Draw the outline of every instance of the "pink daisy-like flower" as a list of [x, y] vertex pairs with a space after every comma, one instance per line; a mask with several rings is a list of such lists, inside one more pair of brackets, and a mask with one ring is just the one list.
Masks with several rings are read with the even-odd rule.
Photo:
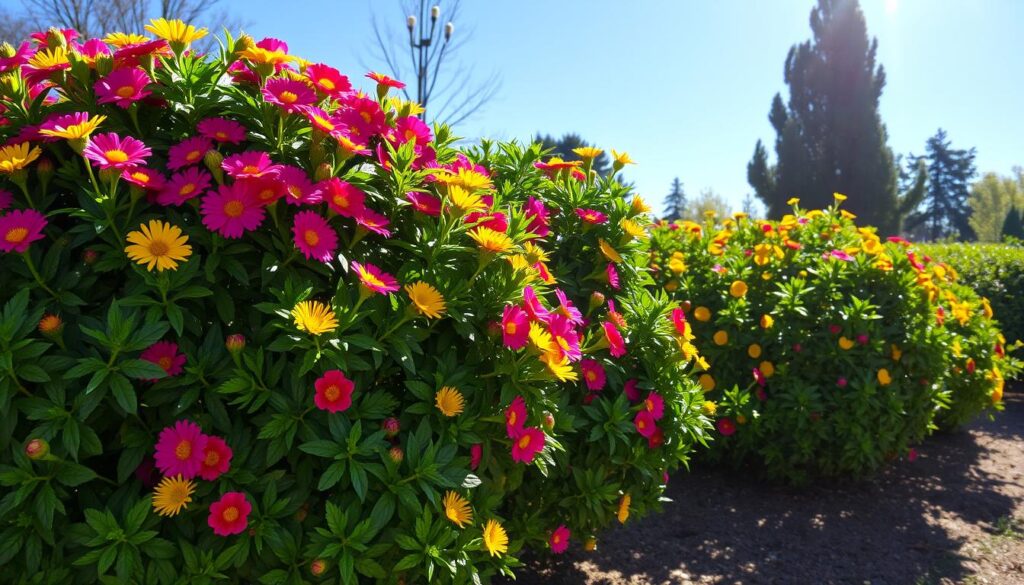
[[541, 237], [545, 237], [550, 233], [548, 217], [549, 213], [543, 202], [530, 196], [524, 208], [526, 216], [532, 219], [526, 230]]
[[646, 438], [651, 438], [658, 429], [652, 413], [646, 410], [639, 411], [634, 419], [634, 425], [638, 433]]
[[429, 126], [416, 116], [407, 116], [396, 120], [395, 127], [390, 134], [390, 142], [399, 145], [404, 144], [411, 141], [418, 145], [425, 145], [429, 143], [433, 140], [433, 136]]
[[315, 383], [315, 391], [314, 402], [317, 407], [323, 410], [334, 413], [346, 410], [351, 406], [354, 387], [354, 382], [348, 379], [341, 370], [327, 370]]
[[0, 189], [0, 211], [1, 211], [10, 207], [13, 201], [13, 194], [8, 191]]
[[640, 396], [640, 392], [638, 387], [639, 381], [635, 379], [630, 379], [625, 382], [624, 387], [624, 392], [628, 400], [635, 402], [639, 400]]
[[197, 476], [202, 466], [208, 437], [202, 433], [201, 428], [196, 424], [187, 420], [178, 420], [173, 427], [164, 428], [160, 433], [156, 445], [155, 464], [164, 476], [182, 475], [183, 479], [191, 479]]
[[549, 331], [553, 340], [563, 355], [573, 362], [578, 361], [582, 356], [579, 344], [579, 337], [568, 318], [561, 314], [555, 314], [553, 313], [549, 321]]
[[664, 444], [664, 434], [662, 429], [656, 426], [653, 434], [648, 438], [648, 447], [651, 449], [655, 449], [659, 447]]
[[221, 185], [217, 191], [211, 191], [204, 196], [201, 205], [202, 221], [207, 228], [218, 233], [225, 238], [234, 239], [240, 238], [244, 232], [256, 229], [264, 220], [265, 210], [245, 187], [236, 183], [232, 185]]
[[354, 218], [359, 227], [387, 238], [391, 236], [391, 232], [385, 227], [389, 225], [389, 220], [385, 216], [374, 211], [368, 208], [365, 208]]
[[252, 508], [244, 493], [238, 492], [227, 492], [216, 502], [210, 505], [208, 520], [208, 524], [215, 534], [222, 537], [242, 533], [248, 526], [247, 520]]
[[0, 73], [4, 73], [27, 64], [33, 55], [34, 51], [32, 44], [28, 42], [23, 42], [11, 57], [4, 57], [0, 56]]
[[207, 138], [200, 136], [189, 138], [169, 148], [168, 153], [168, 157], [169, 161], [167, 166], [169, 170], [177, 170], [185, 167], [202, 163], [205, 153], [213, 148], [212, 142]]
[[823, 254], [823, 259], [835, 259], [843, 261], [849, 262], [855, 259], [846, 252], [842, 250], [834, 250]]
[[518, 350], [526, 345], [528, 341], [529, 329], [529, 316], [526, 311], [517, 306], [511, 305], [506, 305], [503, 311], [502, 324], [502, 332], [504, 345], [510, 348]]
[[366, 77], [375, 81], [380, 86], [389, 88], [402, 89], [405, 87], [405, 83], [394, 79], [384, 74], [376, 72], [368, 72]]
[[547, 323], [551, 317], [550, 311], [544, 307], [531, 286], [525, 286], [522, 292], [524, 302], [523, 307], [532, 320]]
[[627, 351], [623, 337], [614, 323], [606, 321], [602, 323], [602, 328], [609, 346], [612, 357], [621, 357], [626, 355]]
[[512, 445], [511, 456], [514, 462], [531, 463], [538, 452], [543, 450], [545, 443], [545, 435], [539, 428], [533, 427], [524, 427], [517, 432], [512, 438]]
[[727, 417], [718, 419], [716, 423], [716, 427], [719, 433], [724, 436], [730, 436], [734, 434], [736, 430], [736, 423], [730, 418]]
[[338, 242], [337, 234], [325, 219], [313, 211], [303, 211], [295, 214], [293, 230], [295, 246], [304, 254], [307, 259], [315, 259], [324, 263], [329, 263], [334, 257], [337, 250]]
[[305, 75], [317, 90], [325, 94], [333, 97], [337, 97], [351, 91], [352, 87], [348, 78], [336, 69], [324, 64], [311, 64], [306, 67], [304, 71]]
[[84, 157], [92, 162], [101, 169], [111, 168], [120, 170], [143, 165], [152, 152], [143, 142], [132, 137], [121, 137], [115, 133], [98, 134], [91, 138], [83, 151]]
[[396, 279], [391, 275], [382, 271], [376, 266], [372, 264], [363, 264], [353, 261], [351, 264], [353, 269], [360, 281], [361, 286], [370, 291], [380, 294], [386, 294], [397, 291], [400, 288]]
[[498, 232], [506, 232], [509, 226], [507, 216], [501, 212], [471, 212], [464, 217], [464, 222], [468, 224], [479, 224], [475, 227], [485, 227]]
[[321, 191], [310, 179], [307, 173], [301, 168], [286, 165], [282, 167], [277, 175], [277, 179], [283, 187], [286, 202], [295, 206], [307, 205], [319, 203], [322, 199]]
[[644, 409], [651, 413], [655, 421], [662, 419], [664, 413], [664, 400], [660, 395], [654, 392], [650, 392], [644, 401]]
[[541, 262], [537, 262], [533, 267], [538, 273], [542, 281], [546, 284], [553, 284], [557, 281], [547, 268], [547, 265]]
[[172, 52], [166, 40], [158, 39], [154, 40], [122, 47], [116, 50], [113, 56], [116, 67], [134, 67], [140, 65], [142, 57], [158, 56], [170, 56]]
[[201, 135], [210, 139], [216, 142], [225, 143], [238, 144], [244, 141], [247, 137], [246, 128], [238, 122], [222, 118], [208, 118], [199, 122], [197, 126], [197, 130]]
[[763, 388], [766, 384], [766, 378], [762, 372], [757, 366], [752, 369], [752, 374], [755, 381], [759, 386]]
[[516, 396], [505, 410], [504, 415], [506, 423], [506, 429], [508, 437], [513, 438], [524, 428], [527, 416], [527, 412], [525, 400], [522, 396]]
[[470, 448], [471, 466], [471, 470], [475, 471], [478, 467], [481, 461], [482, 457], [482, 444], [476, 443], [478, 444], [473, 444]]
[[684, 336], [687, 331], [687, 326], [685, 313], [681, 308], [677, 307], [671, 311], [671, 318], [677, 335]]
[[77, 53], [86, 61], [90, 64], [93, 68], [98, 57], [105, 56], [112, 56], [110, 49], [101, 39], [89, 39], [86, 42], [75, 47]]
[[576, 325], [582, 325], [583, 321], [583, 315], [574, 305], [564, 292], [560, 288], [554, 291], [559, 302], [559, 307], [553, 311], [555, 312], [564, 315], [570, 322]]
[[563, 524], [556, 528], [552, 533], [549, 539], [549, 546], [552, 552], [552, 553], [559, 554], [564, 553], [568, 548], [570, 537], [570, 530]]
[[230, 466], [230, 462], [233, 455], [232, 450], [222, 438], [215, 436], [208, 436], [206, 444], [202, 452], [202, 459], [199, 471], [198, 476], [207, 481], [214, 481], [221, 475], [229, 470]]
[[313, 128], [325, 134], [333, 136], [341, 130], [341, 124], [335, 116], [318, 107], [310, 106], [300, 109]]
[[365, 208], [365, 193], [355, 186], [335, 177], [320, 182], [319, 188], [330, 209], [345, 217], [353, 218], [360, 214]]
[[418, 192], [407, 192], [406, 198], [415, 210], [426, 215], [435, 217], [439, 216], [441, 209], [441, 199], [428, 193]]
[[618, 273], [615, 267], [614, 263], [608, 263], [606, 267], [606, 278], [610, 287], [616, 291], [620, 290], [620, 281]]
[[605, 370], [601, 364], [595, 360], [589, 359], [585, 359], [580, 362], [580, 367], [582, 371], [584, 380], [589, 390], [594, 391], [598, 391], [603, 389], [606, 383], [606, 374]]
[[596, 210], [577, 208], [575, 211], [578, 216], [586, 223], [594, 225], [606, 223], [608, 218], [606, 214]]
[[301, 107], [312, 105], [318, 99], [315, 93], [306, 83], [293, 79], [276, 77], [267, 80], [262, 90], [262, 94], [265, 101], [278, 106], [289, 114], [297, 112]]
[[14, 210], [0, 217], [0, 249], [4, 252], [13, 252], [22, 253], [27, 251], [31, 243], [43, 238], [43, 230], [47, 224], [47, 220], [43, 214], [33, 209]]
[[144, 167], [136, 167], [127, 169], [122, 172], [122, 179], [145, 189], [157, 191], [162, 189], [166, 183], [166, 179], [162, 174], [155, 170]]
[[258, 205], [267, 206], [285, 196], [286, 192], [284, 184], [279, 181], [273, 176], [266, 176], [261, 178], [249, 179], [239, 179], [237, 183], [238, 186], [247, 190], [251, 195]]
[[98, 103], [113, 103], [122, 108], [128, 108], [134, 103], [150, 95], [146, 88], [152, 81], [148, 74], [142, 69], [137, 67], [126, 67], [115, 70], [95, 83], [94, 87]]
[[178, 353], [179, 347], [176, 343], [169, 341], [159, 341], [150, 346], [140, 354], [140, 359], [156, 364], [162, 368], [168, 376], [175, 376], [181, 373], [186, 362], [186, 355]]
[[196, 167], [190, 167], [172, 176], [157, 196], [157, 203], [166, 206], [179, 206], [191, 199], [201, 195], [209, 188], [213, 177], [207, 172]]
[[260, 151], [248, 151], [225, 158], [220, 166], [230, 176], [236, 179], [253, 179], [277, 175], [282, 166], [274, 164], [268, 153]]
[[338, 121], [347, 127], [349, 134], [364, 141], [383, 132], [387, 127], [385, 114], [377, 100], [363, 95], [354, 94], [344, 100], [344, 107], [338, 116]]

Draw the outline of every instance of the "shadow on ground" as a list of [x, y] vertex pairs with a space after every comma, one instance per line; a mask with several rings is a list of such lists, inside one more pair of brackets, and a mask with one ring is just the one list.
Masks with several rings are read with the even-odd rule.
[[577, 547], [556, 560], [549, 557], [529, 559], [516, 582], [523, 585], [546, 584], [779, 583], [849, 583], [878, 585], [960, 583], [972, 573], [970, 561], [958, 552], [968, 539], [983, 537], [1002, 518], [1015, 515], [1024, 495], [1024, 456], [1019, 445], [1024, 428], [1024, 394], [1007, 393], [1007, 410], [994, 421], [982, 420], [963, 431], [933, 436], [920, 447], [916, 462], [900, 462], [870, 480], [850, 484], [821, 486], [800, 490], [761, 484], [711, 468], [677, 474], [666, 493], [672, 500], [662, 514], [631, 522], [604, 535], [595, 553], [585, 553]]

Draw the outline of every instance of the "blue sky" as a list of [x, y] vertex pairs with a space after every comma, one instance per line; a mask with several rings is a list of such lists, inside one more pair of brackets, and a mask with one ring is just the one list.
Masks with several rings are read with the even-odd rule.
[[[772, 95], [784, 91], [783, 64], [789, 47], [810, 37], [808, 17], [815, 0], [637, 0], [626, 2], [605, 0], [517, 1], [464, 0], [455, 35], [473, 31], [459, 58], [481, 79], [494, 72], [501, 76], [501, 90], [482, 112], [455, 128], [461, 136], [526, 139], [538, 131], [555, 134], [572, 131], [606, 149], [626, 150], [639, 164], [627, 170], [638, 191], [659, 208], [673, 177], [680, 177], [690, 195], [709, 187], [726, 196], [737, 208], [749, 189], [744, 172], [758, 137], [772, 145], [775, 136], [766, 118]], [[870, 34], [879, 38], [879, 61], [885, 66], [888, 82], [880, 105], [895, 152], [922, 152], [924, 143], [941, 125], [957, 147], [978, 147], [978, 170], [1005, 173], [1024, 162], [1024, 39], [1024, 2], [1017, 0], [861, 0]], [[398, 0], [252, 0], [244, 3], [249, 33], [286, 39], [293, 53], [332, 64], [355, 79], [368, 67], [384, 68], [376, 56], [369, 21], [372, 14], [398, 32], [405, 32]]]

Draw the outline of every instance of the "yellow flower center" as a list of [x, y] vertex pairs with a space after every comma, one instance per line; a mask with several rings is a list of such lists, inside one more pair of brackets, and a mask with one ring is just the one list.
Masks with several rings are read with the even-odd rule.
[[362, 118], [366, 123], [370, 123], [371, 121], [371, 116], [369, 112], [364, 111], [359, 113]]
[[529, 435], [525, 435], [519, 439], [518, 444], [519, 448], [523, 449], [527, 448], [530, 444], [531, 440]]
[[135, 93], [135, 87], [128, 85], [119, 88], [116, 92], [117, 95], [122, 98], [128, 98], [132, 97]]
[[104, 152], [104, 154], [108, 161], [115, 163], [122, 163], [128, 160], [128, 155], [123, 150], [117, 149], [112, 149]]
[[241, 216], [244, 210], [244, 205], [240, 201], [234, 200], [235, 201], [230, 201], [225, 204], [223, 210], [226, 215], [232, 218], [235, 218]]
[[[195, 150], [188, 153], [185, 157], [186, 160], [190, 162], [194, 162], [198, 160], [202, 156], [202, 152], [198, 150]], [[217, 135], [220, 136], [220, 134]]]
[[162, 256], [166, 255], [169, 251], [169, 246], [165, 242], [161, 241], [152, 241], [149, 246], [149, 251], [152, 256]]
[[220, 140], [225, 140], [228, 138], [228, 134], [223, 131], [219, 131], [215, 133], [215, 137]]
[[303, 237], [307, 245], [311, 246], [315, 246], [319, 243], [320, 239], [319, 234], [314, 230], [310, 229], [305, 231]]
[[653, 402], [649, 399], [645, 399], [645, 406], [648, 411], [653, 412], [654, 410], [654, 406]]
[[247, 166], [243, 167], [242, 172], [248, 174], [254, 174], [258, 172], [259, 172], [259, 168], [253, 165], [245, 165]]
[[238, 519], [239, 515], [239, 510], [235, 506], [231, 506], [223, 510], [222, 515], [223, 520], [227, 522], [233, 522]]
[[216, 449], [207, 450], [204, 461], [204, 465], [208, 467], [212, 467], [218, 464], [220, 460], [220, 455]]
[[636, 423], [638, 429], [642, 430], [646, 428], [646, 423], [644, 419], [638, 419]]
[[586, 374], [587, 379], [590, 381], [596, 381], [597, 375], [593, 370], [589, 370]]
[[24, 227], [14, 227], [5, 234], [5, 240], [9, 243], [17, 244], [25, 240], [28, 235], [28, 229]]
[[172, 358], [168, 356], [164, 356], [158, 360], [158, 364], [161, 368], [165, 370], [169, 370], [173, 364]]
[[335, 125], [327, 119], [320, 116], [314, 115], [314, 121], [323, 129], [328, 131], [332, 131], [335, 129]]
[[510, 322], [505, 325], [505, 330], [507, 334], [512, 335], [516, 334], [517, 330], [517, 326], [515, 322]]
[[379, 287], [384, 286], [384, 282], [380, 279], [371, 273], [364, 271], [363, 270], [360, 274], [361, 279], [369, 285]]
[[184, 196], [188, 195], [194, 192], [197, 186], [193, 183], [189, 183], [182, 186], [179, 190], [179, 195]]
[[336, 87], [334, 83], [330, 79], [326, 78], [322, 78], [316, 81], [320, 86], [327, 90], [334, 90]]
[[302, 195], [301, 189], [297, 186], [293, 185], [289, 185], [286, 190], [291, 197], [295, 199], [301, 199]]
[[335, 204], [339, 207], [346, 209], [349, 207], [349, 202], [346, 196], [342, 195], [335, 195], [333, 198]]
[[131, 174], [133, 179], [142, 183], [149, 183], [150, 179], [149, 175], [141, 172], [135, 172]]
[[339, 399], [341, 392], [340, 388], [336, 385], [331, 385], [324, 390], [324, 395], [329, 401], [333, 402]]
[[187, 440], [181, 440], [178, 444], [175, 449], [175, 456], [179, 461], [183, 461], [188, 460], [191, 456], [192, 450], [192, 446], [191, 441]]
[[295, 93], [288, 91], [283, 91], [279, 96], [280, 101], [286, 104], [291, 104], [297, 101], [298, 97]]
[[509, 413], [507, 424], [511, 426], [515, 425], [517, 421], [517, 412], [513, 411]]

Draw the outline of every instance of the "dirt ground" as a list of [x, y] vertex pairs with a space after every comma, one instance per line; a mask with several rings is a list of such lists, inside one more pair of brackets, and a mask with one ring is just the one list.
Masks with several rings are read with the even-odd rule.
[[962, 432], [933, 436], [920, 446], [917, 461], [898, 463], [872, 479], [856, 483], [815, 487], [803, 490], [768, 486], [717, 470], [701, 469], [675, 475], [666, 495], [672, 499], [663, 513], [628, 523], [605, 534], [594, 553], [583, 552], [578, 544], [559, 559], [533, 558], [519, 572], [518, 584], [598, 584], [621, 585], [743, 584], [972, 585], [1024, 585], [1024, 394], [1013, 392], [1006, 395], [1006, 410], [993, 421], [981, 419]]

